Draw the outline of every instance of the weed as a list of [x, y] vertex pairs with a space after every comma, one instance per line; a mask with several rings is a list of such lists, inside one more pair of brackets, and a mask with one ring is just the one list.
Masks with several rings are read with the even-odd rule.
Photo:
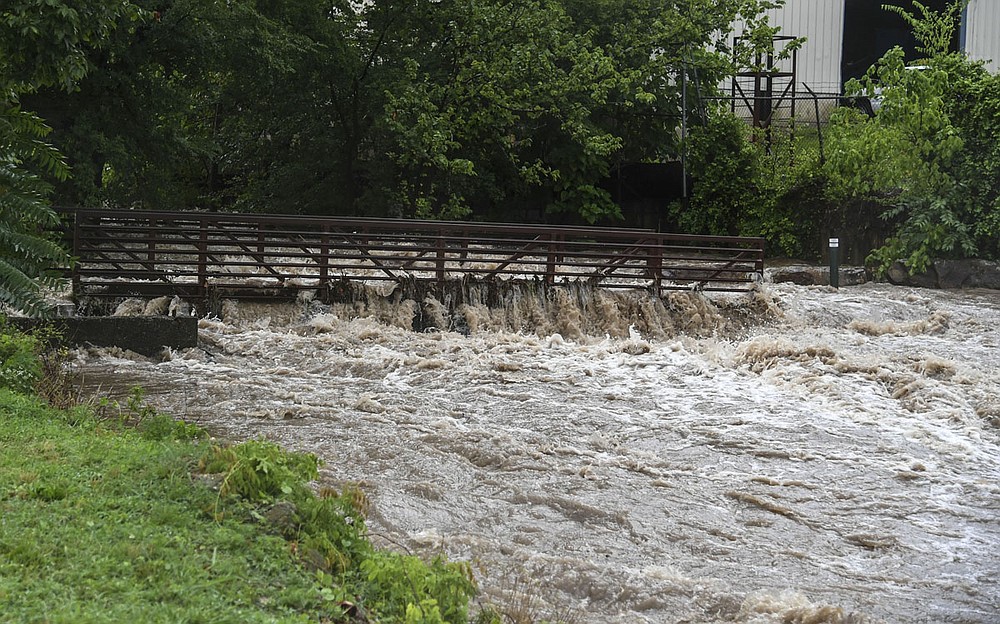
[[504, 575], [501, 579], [496, 600], [482, 604], [475, 620], [475, 624], [575, 624], [580, 621], [580, 614], [574, 609], [568, 606], [559, 604], [548, 597], [545, 588], [536, 579], [546, 576], [542, 571], [531, 572], [524, 570], [518, 573], [512, 572]]
[[307, 482], [318, 477], [319, 460], [315, 455], [286, 452], [274, 443], [262, 440], [252, 440], [242, 444], [229, 446], [213, 446], [208, 454], [200, 462], [200, 471], [211, 474], [223, 473], [224, 477], [220, 489], [220, 496], [232, 495], [253, 502], [272, 502], [281, 497], [297, 500], [303, 499], [308, 490]]
[[468, 622], [468, 601], [476, 592], [476, 585], [469, 564], [461, 562], [448, 562], [440, 556], [428, 563], [415, 556], [384, 552], [377, 552], [360, 563], [360, 569], [372, 592], [369, 605], [378, 614], [399, 618], [406, 622], [429, 624]]
[[120, 427], [137, 429], [145, 439], [164, 441], [170, 440], [187, 441], [203, 439], [207, 437], [207, 432], [200, 426], [172, 418], [159, 412], [145, 401], [145, 391], [139, 386], [132, 387], [124, 405], [108, 397], [102, 397], [94, 400], [86, 407], [98, 421]]
[[41, 377], [42, 372], [38, 354], [41, 350], [40, 341], [33, 336], [19, 332], [5, 325], [0, 325], [0, 388], [5, 388], [21, 394], [30, 394]]

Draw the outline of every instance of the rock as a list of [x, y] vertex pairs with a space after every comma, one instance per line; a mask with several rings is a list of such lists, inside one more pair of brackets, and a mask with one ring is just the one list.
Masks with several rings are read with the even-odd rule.
[[870, 275], [864, 267], [852, 266], [845, 266], [840, 267], [839, 278], [839, 286], [856, 286], [870, 281]]
[[828, 275], [825, 270], [819, 267], [800, 265], [779, 268], [770, 271], [771, 279], [774, 283], [792, 283], [803, 286], [829, 284]]
[[951, 289], [961, 288], [970, 276], [970, 268], [967, 262], [954, 260], [939, 260], [934, 262], [933, 267], [937, 277], [937, 284], [938, 288]]
[[[767, 269], [772, 282], [777, 283], [792, 283], [805, 286], [820, 285], [829, 285], [829, 267], [799, 264]], [[855, 286], [869, 281], [869, 276], [864, 267], [850, 266], [840, 266], [839, 271], [839, 286]]]
[[955, 289], [964, 288], [977, 288], [1000, 289], [1000, 264], [978, 259], [969, 259], [953, 260], [935, 260], [930, 269], [923, 273], [912, 276], [901, 260], [893, 263], [887, 274], [888, 279], [892, 284], [927, 288]]
[[915, 275], [911, 274], [909, 270], [902, 261], [896, 260], [889, 268], [887, 272], [887, 278], [889, 282], [895, 285], [909, 286], [927, 288], [937, 288], [937, 276], [936, 272], [932, 266], [927, 272]]
[[297, 517], [297, 509], [296, 505], [288, 501], [279, 501], [269, 508], [262, 514], [267, 523], [273, 527], [280, 533], [284, 535], [294, 534], [298, 526]]
[[[977, 288], [1000, 289], [1000, 263], [976, 259], [968, 259], [966, 260], [944, 260], [935, 262], [935, 267], [939, 276], [939, 288]], [[947, 283], [942, 279], [942, 272], [949, 273], [949, 279]]]

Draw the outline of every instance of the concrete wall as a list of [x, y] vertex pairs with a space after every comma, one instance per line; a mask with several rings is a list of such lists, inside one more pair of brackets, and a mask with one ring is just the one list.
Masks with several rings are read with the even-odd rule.
[[148, 356], [156, 355], [166, 347], [177, 349], [197, 346], [198, 319], [193, 317], [69, 317], [41, 320], [10, 317], [6, 321], [23, 330], [29, 330], [40, 325], [51, 325], [61, 332], [67, 344], [75, 345], [88, 344], [104, 347], [115, 346]]

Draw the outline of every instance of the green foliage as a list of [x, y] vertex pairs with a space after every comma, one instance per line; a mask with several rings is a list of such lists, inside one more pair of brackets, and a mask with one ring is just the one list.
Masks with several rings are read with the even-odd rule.
[[929, 58], [948, 54], [955, 32], [956, 26], [961, 18], [962, 11], [967, 7], [971, 0], [954, 0], [941, 12], [935, 11], [917, 0], [912, 0], [912, 4], [919, 14], [914, 13], [896, 5], [882, 5], [882, 9], [894, 13], [902, 18], [910, 28], [917, 42], [917, 50]]
[[[203, 472], [222, 475], [220, 495], [212, 514], [218, 518], [226, 516], [220, 510], [220, 502], [239, 500], [256, 504], [273, 504], [272, 510], [291, 502], [291, 515], [276, 526], [285, 537], [294, 541], [296, 551], [306, 564], [314, 568], [325, 599], [341, 604], [360, 604], [381, 622], [434, 623], [465, 623], [468, 619], [468, 601], [477, 591], [468, 564], [448, 562], [439, 556], [428, 563], [418, 557], [374, 550], [367, 539], [364, 518], [368, 502], [359, 490], [349, 487], [338, 493], [325, 487], [317, 497], [307, 484], [318, 476], [318, 461], [314, 455], [286, 452], [273, 443], [253, 440], [241, 444], [224, 447], [212, 447], [200, 462]], [[254, 517], [267, 522], [269, 512], [251, 511]]]
[[135, 430], [145, 439], [163, 441], [191, 441], [207, 438], [207, 432], [197, 425], [174, 419], [168, 415], [160, 413], [151, 405], [146, 402], [145, 392], [141, 386], [133, 386], [124, 402], [105, 397], [91, 399], [82, 403], [93, 411], [94, 416], [102, 425]]
[[766, 0], [693, 1], [681, 4], [664, 0], [551, 0], [399, 3], [389, 0], [329, 6], [301, 0], [279, 3], [136, 0], [137, 9], [121, 12], [101, 49], [91, 50], [84, 61], [95, 68], [72, 94], [47, 89], [26, 100], [56, 127], [57, 143], [67, 153], [77, 175], [56, 187], [60, 202], [279, 212], [368, 214], [444, 218], [510, 218], [509, 211], [559, 211], [590, 221], [620, 215], [601, 181], [621, 162], [664, 161], [677, 156], [676, 122], [682, 104], [678, 76], [684, 72], [691, 94], [712, 92], [732, 66], [726, 39], [732, 20], [742, 15], [755, 29], [760, 11], [780, 3]]
[[283, 497], [295, 500], [304, 498], [308, 490], [307, 483], [318, 476], [319, 460], [311, 454], [287, 453], [276, 444], [262, 440], [252, 440], [242, 444], [229, 446], [215, 446], [203, 461], [203, 471], [212, 474], [223, 473], [223, 480], [219, 491], [223, 495], [231, 495], [255, 502], [271, 502]]
[[30, 92], [42, 86], [56, 86], [63, 89], [72, 89], [87, 73], [91, 67], [87, 54], [87, 50], [103, 41], [122, 19], [136, 21], [142, 18], [142, 13], [133, 4], [119, 0], [86, 0], [70, 2], [59, 0], [7, 0], [0, 12], [0, 84], [18, 93]]
[[55, 241], [51, 232], [59, 219], [43, 199], [51, 188], [33, 169], [62, 179], [69, 173], [59, 154], [42, 140], [50, 130], [39, 118], [0, 97], [0, 302], [33, 316], [43, 315], [48, 309], [40, 288], [55, 286], [59, 276], [50, 269], [69, 266], [69, 256]]
[[837, 234], [859, 248], [876, 249], [867, 260], [878, 273], [883, 271], [899, 259], [913, 272], [923, 271], [936, 258], [974, 256], [1000, 258], [1000, 76], [987, 72], [982, 64], [948, 51], [964, 2], [959, 0], [938, 13], [915, 1], [913, 12], [887, 5], [910, 25], [925, 58], [907, 67], [902, 49], [892, 49], [860, 79], [847, 84], [849, 95], [874, 98], [879, 105], [873, 120], [848, 107], [837, 111], [824, 131], [825, 159], [796, 139], [788, 140], [775, 132], [765, 141], [723, 111], [711, 111], [705, 124], [691, 128], [686, 161], [695, 183], [688, 208], [674, 206], [675, 219], [685, 231], [766, 236], [770, 251], [794, 255], [820, 249], [823, 233]]
[[59, 222], [45, 200], [52, 187], [41, 176], [64, 181], [70, 172], [58, 151], [44, 141], [50, 130], [39, 117], [21, 108], [19, 99], [44, 87], [71, 89], [83, 78], [89, 68], [88, 51], [101, 42], [120, 19], [139, 20], [140, 14], [132, 4], [115, 0], [89, 0], [85, 2], [64, 3], [58, 0], [11, 0], [0, 11], [0, 302], [36, 317], [48, 311], [39, 289], [56, 284], [57, 275], [50, 270], [67, 266], [70, 259], [49, 233]]
[[67, 409], [79, 405], [79, 393], [73, 386], [73, 376], [68, 371], [65, 364], [68, 357], [68, 349], [62, 345], [62, 334], [51, 325], [40, 325], [28, 332], [22, 332], [12, 325], [8, 325], [6, 319], [0, 316], [0, 386], [26, 394], [35, 393], [46, 403], [55, 407]]
[[952, 161], [951, 171], [956, 183], [951, 200], [954, 212], [971, 231], [970, 236], [974, 241], [979, 255], [986, 258], [1000, 258], [1000, 74], [988, 72], [981, 64], [968, 62], [964, 57], [949, 55], [939, 58], [940, 67], [949, 75], [949, 93], [946, 102], [951, 122], [963, 143], [963, 148]]
[[280, 501], [292, 502], [294, 516], [280, 527], [286, 537], [298, 541], [300, 554], [313, 566], [328, 573], [342, 575], [355, 567], [373, 551], [366, 538], [363, 512], [368, 502], [358, 490], [346, 489], [341, 495], [324, 488], [322, 496], [316, 497], [307, 484], [318, 477], [319, 460], [312, 454], [286, 452], [275, 444], [260, 440], [251, 440], [238, 445], [212, 446], [200, 462], [201, 470], [208, 474], [221, 474], [220, 499], [216, 504], [214, 513], [217, 517], [225, 515], [220, 510], [221, 497], [259, 504], [271, 504]]
[[814, 237], [818, 223], [808, 215], [820, 212], [821, 194], [816, 188], [815, 173], [818, 161], [818, 151], [785, 136], [774, 135], [768, 144], [762, 133], [755, 134], [742, 120], [723, 108], [710, 111], [705, 124], [690, 130], [686, 164], [693, 178], [693, 186], [688, 207], [676, 204], [671, 208], [681, 229], [686, 232], [765, 237], [770, 253], [791, 256], [800, 255]]
[[831, 199], [842, 202], [868, 201], [882, 207], [882, 217], [894, 225], [894, 234], [868, 258], [879, 273], [900, 258], [913, 273], [925, 270], [935, 258], [996, 255], [998, 177], [987, 173], [997, 171], [1000, 159], [990, 138], [998, 136], [1000, 103], [996, 98], [972, 101], [971, 94], [985, 94], [998, 83], [981, 65], [947, 50], [961, 11], [967, 3], [959, 1], [938, 13], [915, 1], [919, 16], [897, 7], [885, 7], [903, 17], [912, 28], [923, 53], [929, 57], [908, 68], [899, 47], [890, 51], [859, 81], [852, 81], [847, 88], [853, 94], [879, 95], [880, 107], [874, 119], [866, 120], [846, 112], [834, 119], [828, 160], [823, 170]]
[[0, 388], [5, 388], [14, 392], [29, 394], [33, 392], [36, 384], [42, 377], [42, 368], [39, 356], [42, 346], [38, 338], [11, 329], [0, 325]]
[[83, 427], [68, 425], [78, 417], [48, 408], [36, 399], [0, 389], [0, 502], [3, 512], [3, 529], [0, 533], [0, 609], [6, 622], [33, 622], [42, 614], [50, 621], [107, 623], [126, 622], [268, 622], [341, 621], [339, 607], [324, 601], [315, 577], [290, 554], [288, 541], [262, 532], [259, 525], [242, 516], [216, 521], [204, 515], [216, 494], [207, 487], [192, 482], [189, 470], [199, 446], [148, 440], [128, 428], [112, 434], [88, 420]]
[[207, 432], [198, 425], [175, 419], [165, 414], [159, 413], [143, 422], [139, 429], [143, 437], [150, 440], [172, 440], [183, 441], [198, 440], [207, 437]]
[[744, 121], [720, 109], [712, 111], [705, 124], [691, 129], [687, 152], [687, 165], [695, 180], [689, 209], [685, 210], [682, 206], [675, 206], [678, 222], [684, 231], [701, 232], [718, 235], [736, 235], [741, 217], [748, 213], [761, 194], [759, 187], [763, 163], [761, 149], [750, 140], [750, 132]]
[[360, 570], [367, 582], [371, 584], [372, 592], [368, 597], [378, 608], [377, 612], [381, 621], [411, 624], [463, 624], [468, 621], [468, 600], [477, 592], [468, 563], [448, 562], [439, 557], [427, 563], [417, 557], [392, 553], [376, 553], [361, 563]]
[[[150, 436], [142, 427], [159, 420], [136, 390], [122, 410], [140, 415], [129, 418], [138, 428], [103, 429], [112, 419], [82, 419], [79, 414], [52, 410], [32, 397], [0, 388], [0, 499], [3, 503], [5, 531], [0, 536], [0, 609], [12, 621], [28, 621], [43, 609], [51, 619], [97, 622], [237, 621], [244, 622], [347, 621], [354, 614], [369, 622], [468, 622], [468, 601], [476, 592], [469, 565], [374, 550], [367, 538], [363, 515], [369, 504], [360, 490], [347, 486], [339, 493], [324, 487], [316, 497], [306, 483], [317, 476], [318, 462], [314, 456], [281, 451], [276, 445], [258, 441], [222, 448], [175, 442], [177, 436]], [[196, 463], [221, 475], [218, 492], [192, 481], [189, 471]], [[269, 512], [283, 504], [293, 509], [289, 523], [273, 524]]]

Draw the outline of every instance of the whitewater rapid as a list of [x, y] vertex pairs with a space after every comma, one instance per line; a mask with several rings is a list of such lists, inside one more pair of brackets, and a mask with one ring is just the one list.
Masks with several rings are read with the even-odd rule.
[[840, 289], [767, 284], [749, 295], [676, 294], [665, 304], [597, 298], [560, 308], [562, 321], [546, 321], [543, 313], [511, 323], [511, 313], [466, 310], [461, 331], [414, 332], [382, 320], [306, 303], [281, 310], [232, 305], [227, 316], [200, 321], [199, 347], [150, 359], [113, 349], [79, 350], [75, 364], [87, 386], [122, 393], [140, 383], [155, 406], [228, 439], [268, 438], [324, 459], [323, 480], [360, 485], [371, 501], [370, 531], [377, 544], [474, 561], [485, 598], [536, 617], [578, 622], [803, 623], [887, 622], [1000, 623], [1000, 293], [993, 291], [932, 291], [873, 284]]

